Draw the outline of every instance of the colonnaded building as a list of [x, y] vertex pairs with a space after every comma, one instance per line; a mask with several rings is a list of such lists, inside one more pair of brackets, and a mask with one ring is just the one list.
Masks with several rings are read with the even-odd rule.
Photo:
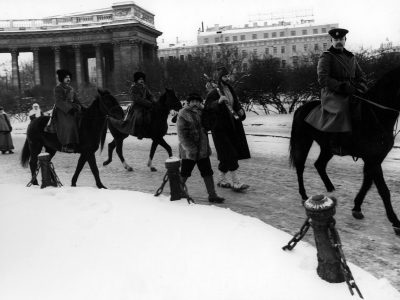
[[328, 24], [316, 25], [313, 19], [302, 19], [295, 21], [283, 21], [273, 22], [259, 21], [247, 24], [243, 27], [233, 27], [232, 25], [222, 26], [217, 24], [204, 30], [200, 29], [197, 36], [197, 43], [194, 45], [172, 44], [160, 46], [158, 54], [161, 61], [175, 57], [176, 58], [185, 60], [197, 55], [204, 56], [209, 56], [214, 60], [218, 59], [225, 48], [234, 48], [243, 56], [245, 64], [249, 57], [257, 57], [270, 56], [279, 58], [283, 67], [287, 65], [296, 65], [300, 63], [307, 63], [311, 53], [317, 53], [330, 47], [330, 38], [328, 31], [333, 28], [337, 28], [339, 24]]
[[89, 77], [88, 60], [95, 57], [96, 83], [98, 87], [117, 89], [120, 84], [124, 85], [126, 73], [133, 73], [140, 63], [146, 60], [152, 60], [157, 58], [157, 37], [162, 33], [154, 28], [154, 14], [153, 14], [132, 2], [120, 2], [114, 4], [109, 8], [39, 19], [11, 20], [0, 20], [0, 53], [10, 53], [12, 66], [11, 83], [16, 88], [20, 87], [18, 60], [19, 52], [33, 52], [34, 81], [36, 85], [54, 87], [56, 83], [56, 69], [65, 68], [71, 71], [74, 77], [73, 83], [79, 86], [87, 82]]

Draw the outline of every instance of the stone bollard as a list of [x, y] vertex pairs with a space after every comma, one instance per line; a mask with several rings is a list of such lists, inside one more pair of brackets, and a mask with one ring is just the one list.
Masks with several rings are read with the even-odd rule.
[[185, 198], [185, 194], [183, 188], [180, 175], [180, 159], [175, 157], [170, 157], [172, 158], [167, 159], [165, 163], [166, 168], [170, 186], [171, 197], [170, 198], [171, 201], [178, 200], [182, 199], [180, 198]]
[[305, 201], [304, 206], [308, 217], [312, 220], [311, 225], [313, 229], [317, 251], [318, 264], [317, 271], [318, 275], [323, 279], [331, 283], [337, 283], [344, 282], [345, 278], [341, 267], [340, 260], [331, 241], [329, 231], [329, 225], [335, 222], [333, 217], [335, 214], [336, 198], [329, 198], [323, 195], [317, 195], [311, 197]]
[[39, 164], [41, 171], [42, 179], [42, 183], [41, 188], [46, 188], [44, 187], [52, 186], [56, 187], [58, 186], [55, 178], [54, 177], [53, 172], [51, 168], [50, 155], [45, 152], [38, 155]]

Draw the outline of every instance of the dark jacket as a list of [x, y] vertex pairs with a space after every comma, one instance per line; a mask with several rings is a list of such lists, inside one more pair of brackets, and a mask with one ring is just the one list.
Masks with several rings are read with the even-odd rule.
[[131, 86], [130, 93], [132, 103], [127, 116], [127, 121], [130, 123], [129, 128], [130, 126], [129, 134], [140, 137], [146, 136], [148, 131], [146, 127], [150, 125], [151, 109], [154, 103], [153, 96], [150, 92], [147, 87], [137, 83], [135, 83]]
[[[220, 83], [218, 89], [216, 88], [210, 91], [206, 97], [205, 106], [203, 113], [203, 124], [206, 130], [211, 130], [219, 161], [228, 161], [245, 159], [250, 158], [250, 153], [242, 122], [246, 117], [244, 112], [233, 88], [228, 83]], [[218, 103], [220, 96], [223, 92], [222, 84], [227, 85], [233, 97], [232, 112], [225, 103]], [[242, 117], [237, 117], [240, 110], [243, 112]]]
[[0, 132], [10, 132], [12, 131], [12, 127], [9, 118], [6, 113], [0, 113]]
[[79, 118], [78, 113], [80, 112], [81, 106], [80, 102], [78, 101], [76, 93], [72, 87], [61, 83], [55, 87], [54, 92], [55, 100], [55, 104], [52, 115], [52, 123], [55, 124], [55, 128], [57, 133], [57, 137], [62, 145], [73, 144], [79, 143]]
[[305, 120], [316, 129], [327, 132], [347, 132], [351, 131], [351, 117], [350, 113], [349, 100], [351, 96], [351, 90], [363, 83], [365, 84], [365, 77], [353, 54], [347, 50], [341, 51], [331, 47], [327, 51], [323, 52], [319, 58], [317, 70], [319, 83], [321, 87], [321, 109], [312, 111]]
[[177, 130], [179, 142], [179, 151], [181, 159], [188, 159], [192, 160], [197, 161], [201, 159], [209, 157], [211, 154], [211, 149], [209, 145], [208, 137], [207, 133], [202, 124], [202, 109], [198, 107], [194, 106], [186, 106], [185, 108], [181, 109], [178, 115], [177, 120]]

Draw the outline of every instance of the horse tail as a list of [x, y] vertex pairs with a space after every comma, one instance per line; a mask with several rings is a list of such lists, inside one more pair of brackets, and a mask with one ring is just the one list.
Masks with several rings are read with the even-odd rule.
[[289, 146], [289, 163], [291, 167], [301, 167], [297, 164], [303, 164], [307, 156], [308, 152], [311, 147], [313, 140], [312, 136], [310, 134], [310, 129], [311, 127], [306, 124], [304, 120], [311, 110], [321, 102], [318, 101], [313, 101], [305, 104], [297, 109], [294, 114], [292, 124], [290, 141]]
[[29, 160], [30, 156], [30, 151], [29, 146], [28, 139], [26, 139], [22, 150], [21, 155], [20, 161], [22, 166], [26, 168], [28, 165]]
[[104, 147], [108, 126], [108, 124], [109, 122], [107, 118], [106, 121], [105, 121], [101, 132], [100, 143], [100, 151], [101, 153]]

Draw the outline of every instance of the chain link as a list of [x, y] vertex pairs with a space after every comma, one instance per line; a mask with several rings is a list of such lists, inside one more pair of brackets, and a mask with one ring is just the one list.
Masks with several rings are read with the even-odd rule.
[[64, 186], [63, 185], [59, 179], [59, 178], [56, 173], [54, 167], [53, 163], [51, 162], [49, 162], [50, 170], [51, 170], [51, 174], [54, 178], [56, 182], [58, 187]]
[[161, 185], [157, 190], [155, 194], [155, 196], [159, 196], [162, 192], [165, 186], [165, 185], [168, 181], [168, 171], [167, 171], [164, 176], [163, 179], [163, 181]]
[[281, 248], [284, 250], [292, 250], [296, 245], [305, 235], [309, 229], [311, 225], [311, 218], [307, 218], [304, 223], [300, 229], [300, 231], [296, 233], [293, 237], [288, 243], [288, 244]]
[[40, 168], [40, 164], [38, 164], [35, 172], [30, 181], [27, 185], [27, 187], [30, 187], [33, 183], [36, 179], [37, 181], [37, 176], [39, 172]]
[[340, 238], [338, 232], [335, 227], [335, 222], [334, 220], [330, 223], [329, 224], [329, 228], [331, 236], [331, 242], [334, 248], [335, 248], [336, 254], [338, 258], [339, 259], [343, 274], [351, 295], [354, 295], [353, 289], [355, 289], [361, 299], [364, 299], [354, 279], [350, 269], [347, 264], [342, 248], [342, 246]]

